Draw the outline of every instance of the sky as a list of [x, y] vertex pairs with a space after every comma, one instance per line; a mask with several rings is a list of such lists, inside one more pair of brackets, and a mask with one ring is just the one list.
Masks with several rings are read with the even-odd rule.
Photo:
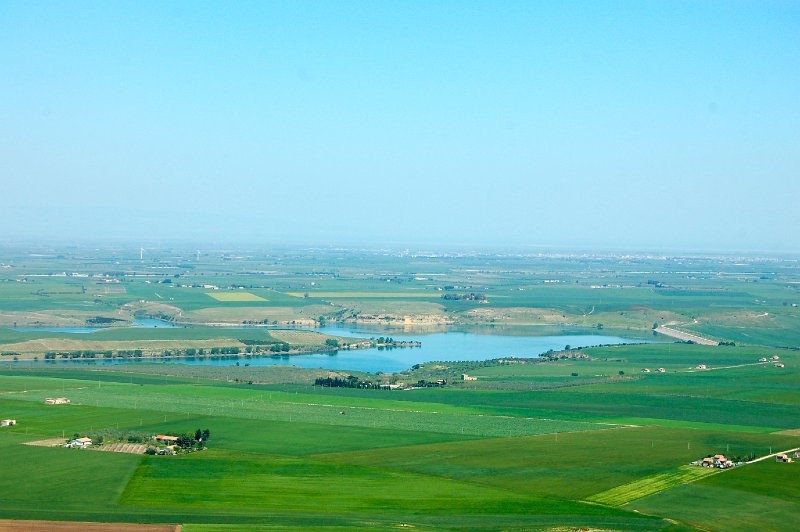
[[794, 1], [415, 1], [58, 2], [0, 0], [0, 239], [135, 241], [155, 238], [284, 244], [365, 244], [411, 246], [532, 246], [800, 252], [800, 2]]

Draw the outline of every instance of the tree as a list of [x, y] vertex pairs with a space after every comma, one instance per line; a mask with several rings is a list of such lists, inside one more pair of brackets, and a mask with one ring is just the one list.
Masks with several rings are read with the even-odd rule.
[[210, 438], [210, 430], [207, 428], [203, 430], [202, 435], [203, 440], [206, 441]]
[[201, 429], [198, 428], [195, 432], [195, 436], [194, 437], [195, 441], [201, 441], [202, 439], [202, 433]]

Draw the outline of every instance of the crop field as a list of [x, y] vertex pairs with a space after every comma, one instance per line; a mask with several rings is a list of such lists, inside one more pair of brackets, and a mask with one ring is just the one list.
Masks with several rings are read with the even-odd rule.
[[[195, 254], [195, 250], [149, 250], [146, 259], [113, 251], [69, 250], [57, 255], [8, 248], [0, 262], [0, 362], [0, 419], [16, 419], [17, 425], [0, 428], [4, 473], [0, 478], [0, 513], [7, 519], [179, 524], [188, 531], [335, 529], [570, 530], [580, 528], [603, 530], [793, 530], [799, 510], [797, 464], [779, 464], [770, 459], [721, 472], [687, 465], [713, 453], [745, 460], [800, 446], [800, 268], [795, 261], [688, 257], [619, 259], [536, 255], [397, 256], [329, 250]], [[487, 361], [431, 361], [393, 373], [298, 368], [294, 355], [343, 338], [306, 330], [321, 324], [360, 327], [374, 336], [404, 334], [424, 341], [427, 332], [529, 336], [579, 334], [616, 335], [649, 343], [559, 350], [535, 359], [506, 361], [507, 354], [487, 353]], [[24, 445], [94, 433], [181, 434], [209, 428], [208, 449], [176, 457]], [[152, 360], [116, 365], [40, 360], [46, 351], [99, 351], [132, 349], [207, 356], [223, 348], [240, 350], [212, 365], [186, 365]], [[280, 357], [284, 366], [250, 366], [253, 351], [286, 343], [293, 351]], [[652, 331], [666, 325], [724, 343], [718, 346], [681, 343]], [[113, 441], [105, 449], [141, 452], [143, 443]], [[170, 326], [130, 327], [142, 318], [168, 321]], [[58, 327], [99, 328], [93, 332], [47, 331]], [[45, 405], [48, 397], [67, 397], [70, 405]]]
[[[350, 527], [363, 522], [389, 523], [398, 518], [439, 527], [453, 519], [463, 527], [491, 526], [484, 516], [491, 513], [512, 527], [578, 521], [600, 526], [645, 527], [654, 525], [636, 525], [643, 517], [561, 499], [514, 493], [499, 487], [415, 471], [395, 471], [376, 464], [355, 466], [320, 457], [326, 453], [355, 452], [383, 447], [394, 449], [518, 434], [592, 432], [608, 428], [590, 424], [489, 416], [470, 413], [467, 408], [363, 398], [324, 397], [325, 403], [311, 404], [300, 394], [196, 380], [194, 385], [174, 383], [171, 377], [163, 383], [144, 384], [28, 376], [23, 374], [0, 377], [0, 388], [8, 391], [0, 401], [0, 411], [19, 420], [18, 425], [0, 433], [0, 448], [18, 464], [34, 458], [43, 469], [57, 468], [62, 476], [41, 475], [41, 485], [0, 501], [5, 516], [22, 519], [36, 513], [41, 518], [91, 520], [102, 514], [105, 519], [146, 522], [255, 522], [268, 516], [288, 525], [323, 516]], [[130, 429], [156, 432], [185, 431], [199, 425], [212, 427], [212, 439], [218, 443], [209, 451], [185, 457], [170, 458], [23, 446], [22, 442], [105, 428]], [[71, 478], [76, 486], [99, 481], [104, 487], [83, 498], [53, 497], [47, 509], [37, 508], [37, 501]], [[40, 399], [53, 391], [73, 399], [71, 405], [47, 406]], [[177, 485], [191, 479], [191, 497], [179, 490], [163, 490], [164, 483]], [[12, 474], [0, 479], [0, 489], [4, 494], [20, 477]], [[376, 506], [386, 509], [381, 516], [368, 518]], [[343, 481], [350, 489], [340, 490]], [[61, 388], [52, 389], [61, 380]]]
[[208, 292], [205, 294], [218, 301], [225, 302], [242, 302], [265, 301], [267, 300], [264, 298], [248, 292]]
[[736, 529], [759, 530], [790, 530], [795, 524], [800, 511], [798, 473], [798, 464], [781, 464], [768, 460], [702, 479], [697, 482], [680, 486], [630, 503], [626, 507], [649, 513], [664, 514], [668, 513], [685, 523], [705, 529], [728, 530]]
[[368, 299], [423, 298], [440, 298], [439, 294], [430, 292], [410, 291], [404, 292], [357, 292], [359, 291], [345, 292], [317, 291], [305, 292], [287, 292], [288, 295], [299, 298], [336, 299], [346, 298], [349, 299], [355, 299], [364, 298]]
[[611, 506], [620, 506], [630, 502], [665, 490], [683, 484], [689, 483], [719, 471], [711, 468], [707, 468], [685, 465], [672, 472], [661, 473], [631, 482], [591, 496], [587, 500]]

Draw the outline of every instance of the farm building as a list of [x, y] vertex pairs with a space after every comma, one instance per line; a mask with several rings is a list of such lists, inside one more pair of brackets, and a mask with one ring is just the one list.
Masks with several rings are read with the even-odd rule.
[[641, 371], [644, 373], [649, 373], [652, 371], [648, 368], [643, 368]]
[[703, 364], [700, 364], [694, 369], [698, 369], [703, 370], [707, 369], [707, 365]]
[[782, 363], [777, 363], [773, 365], [777, 368], [783, 368], [786, 366]]
[[659, 373], [665, 373], [665, 368], [657, 368], [656, 372], [657, 371]]
[[735, 466], [733, 462], [721, 454], [717, 454], [712, 457], [708, 457], [704, 458], [699, 462], [695, 462], [692, 464], [700, 465], [703, 467], [718, 468], [723, 469], [731, 468]]
[[788, 454], [782, 453], [780, 453], [776, 455], [776, 462], [786, 463], [790, 463], [792, 462], [792, 458], [787, 455]]
[[91, 438], [83, 437], [74, 439], [69, 442], [68, 446], [74, 448], [85, 448], [93, 444]]
[[16, 420], [12, 419], [3, 419], [5, 420], [0, 420], [0, 427], [13, 426], [17, 424]]
[[178, 436], [173, 436], [160, 434], [155, 436], [154, 435], [154, 439], [158, 442], [171, 444], [174, 443], [178, 440]]
[[779, 360], [780, 357], [777, 355], [773, 355], [772, 358], [774, 360]]
[[46, 398], [45, 400], [45, 404], [51, 405], [70, 404], [71, 401], [69, 399], [61, 397], [62, 398]]
[[467, 374], [462, 374], [462, 380], [465, 381], [476, 381], [478, 377], [470, 376]]

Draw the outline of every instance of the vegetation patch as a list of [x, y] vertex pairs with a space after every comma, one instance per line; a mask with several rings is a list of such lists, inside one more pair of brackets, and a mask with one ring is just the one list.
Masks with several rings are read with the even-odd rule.
[[596, 494], [587, 498], [588, 501], [595, 502], [611, 506], [619, 506], [678, 485], [693, 482], [710, 474], [720, 472], [713, 469], [684, 465], [673, 471], [661, 473], [640, 479]]

